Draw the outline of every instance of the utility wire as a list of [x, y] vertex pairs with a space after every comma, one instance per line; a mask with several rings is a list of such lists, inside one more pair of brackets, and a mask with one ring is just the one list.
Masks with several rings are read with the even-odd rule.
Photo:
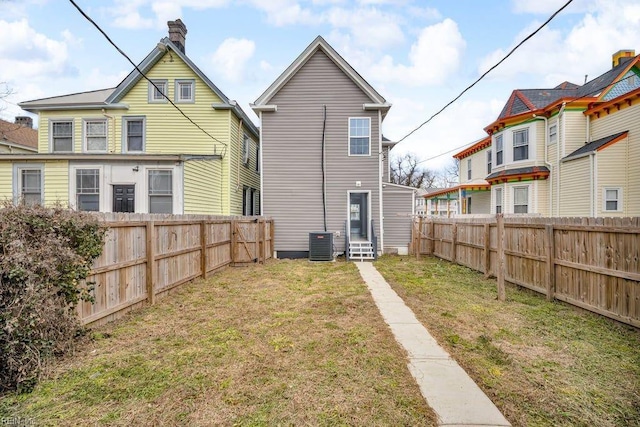
[[213, 140], [221, 144], [225, 147], [228, 145], [216, 138], [204, 129], [193, 120], [179, 107], [150, 79], [147, 76], [129, 57], [121, 48], [117, 46], [101, 27], [78, 6], [74, 0], [69, 0], [72, 5], [78, 10], [80, 14], [94, 26], [107, 40], [119, 53], [127, 59], [129, 63], [133, 65], [136, 70], [160, 93], [162, 94], [164, 98], [188, 120], [205, 134]]
[[459, 99], [469, 90], [482, 80], [492, 71], [496, 68], [514, 53], [516, 50], [540, 31], [563, 10], [573, 2], [573, 0], [568, 0], [565, 4], [549, 17], [546, 21], [509, 51], [502, 59], [486, 71], [480, 77], [467, 87], [459, 94], [438, 111], [414, 129], [397, 141], [399, 143], [401, 142], [424, 126], [440, 114], [451, 105]]
[[[580, 100], [591, 96], [604, 90], [608, 87], [614, 84], [617, 84], [626, 80], [631, 79], [635, 77], [635, 75], [631, 75], [617, 81], [595, 89], [581, 96], [566, 102], [565, 105], [568, 105], [575, 102]], [[420, 161], [415, 164], [420, 164], [426, 162], [436, 159], [445, 155], [471, 146], [480, 141], [475, 141], [470, 143], [466, 143], [450, 150], [431, 157]]]

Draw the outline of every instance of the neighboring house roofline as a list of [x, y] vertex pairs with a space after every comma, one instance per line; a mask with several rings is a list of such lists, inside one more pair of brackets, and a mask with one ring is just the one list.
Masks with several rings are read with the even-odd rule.
[[363, 109], [381, 109], [384, 115], [391, 106], [361, 75], [319, 35], [285, 70], [266, 90], [251, 106], [256, 111], [260, 111], [260, 107], [267, 105], [273, 97], [298, 71], [318, 50], [322, 50], [369, 98], [373, 102], [370, 104], [363, 104]]
[[628, 130], [621, 132], [587, 143], [561, 160], [563, 162], [573, 160], [587, 156], [602, 150], [615, 143], [626, 138], [628, 134]]
[[599, 118], [599, 113], [604, 111], [608, 114], [610, 109], [615, 108], [619, 110], [623, 103], [626, 103], [629, 107], [635, 99], [640, 98], [640, 88], [636, 89], [621, 95], [613, 99], [606, 102], [601, 102], [590, 106], [584, 113], [586, 115], [597, 115]]
[[457, 153], [452, 157], [460, 160], [473, 154], [486, 148], [491, 146], [492, 140], [491, 136], [487, 136], [475, 142], [470, 146]]
[[29, 125], [28, 126], [18, 123], [10, 122], [0, 119], [0, 144], [12, 148], [16, 148], [36, 152], [38, 147], [38, 132]]
[[488, 183], [493, 185], [494, 183], [507, 182], [511, 180], [518, 180], [516, 181], [529, 180], [545, 179], [550, 175], [550, 170], [545, 166], [533, 166], [529, 167], [525, 167], [513, 169], [507, 169], [493, 173], [485, 178]]
[[389, 182], [383, 182], [383, 187], [387, 186], [391, 186], [395, 188], [398, 188], [406, 190], [410, 190], [416, 192], [417, 192], [418, 189], [417, 188], [405, 185], [397, 184]]
[[106, 99], [116, 88], [106, 88], [97, 90], [78, 92], [70, 94], [62, 95], [21, 102], [17, 105], [23, 109], [32, 113], [36, 113], [42, 110], [81, 108], [93, 107], [96, 108], [114, 108], [107, 106]]
[[453, 187], [446, 188], [433, 191], [423, 196], [426, 199], [432, 199], [437, 198], [444, 195], [456, 193], [460, 190], [481, 191], [485, 191], [490, 189], [490, 185], [486, 182], [479, 183], [466, 183], [457, 185]]

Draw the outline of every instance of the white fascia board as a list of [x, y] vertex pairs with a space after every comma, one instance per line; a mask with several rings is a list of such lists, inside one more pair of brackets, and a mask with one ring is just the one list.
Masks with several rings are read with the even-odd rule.
[[273, 104], [259, 105], [254, 104], [250, 104], [250, 106], [254, 112], [273, 112], [277, 111], [277, 105]]

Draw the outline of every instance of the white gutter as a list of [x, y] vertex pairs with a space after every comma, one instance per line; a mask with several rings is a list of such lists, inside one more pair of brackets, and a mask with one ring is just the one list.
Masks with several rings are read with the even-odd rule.
[[[263, 153], [264, 149], [263, 142], [263, 134], [261, 131], [259, 134], [259, 145], [260, 143], [259, 158], [260, 184], [260, 215], [264, 216], [264, 172]], [[262, 128], [262, 111], [259, 111], [259, 117], [260, 125]]]
[[256, 112], [264, 112], [262, 111], [271, 112], [276, 112], [277, 110], [277, 105], [273, 104], [267, 105], [260, 105], [250, 104], [250, 107]]
[[379, 184], [379, 221], [380, 239], [380, 243], [378, 249], [379, 252], [384, 253], [384, 231], [383, 218], [384, 220], [383, 211], [383, 193], [382, 184], [383, 162], [382, 155], [383, 157], [382, 148], [382, 111], [378, 109], [378, 129], [379, 133], [378, 137], [379, 143], [378, 152], [379, 174], [378, 178]]

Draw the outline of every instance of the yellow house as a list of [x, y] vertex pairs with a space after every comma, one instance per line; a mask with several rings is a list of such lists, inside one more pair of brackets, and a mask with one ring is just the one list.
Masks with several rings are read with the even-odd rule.
[[23, 102], [20, 107], [39, 116], [38, 154], [0, 154], [0, 197], [28, 202], [50, 204], [57, 202], [68, 203], [72, 208], [91, 211], [190, 214], [257, 214], [260, 210], [259, 133], [256, 127], [239, 106], [220, 91], [185, 54], [186, 28], [180, 19], [169, 22], [169, 37], [161, 40], [141, 63], [117, 87]]

